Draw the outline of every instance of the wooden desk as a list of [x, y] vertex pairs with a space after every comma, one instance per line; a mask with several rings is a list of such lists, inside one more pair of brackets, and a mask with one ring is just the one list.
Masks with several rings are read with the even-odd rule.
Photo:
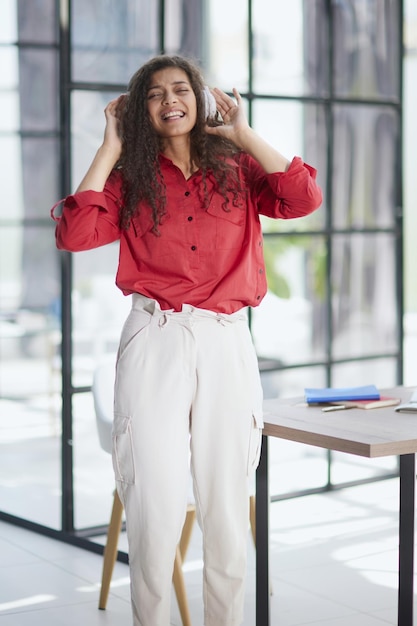
[[[268, 470], [268, 437], [275, 437], [369, 458], [396, 455], [400, 456], [399, 555], [398, 610], [398, 626], [413, 626], [414, 527], [415, 481], [415, 454], [417, 450], [417, 414], [395, 412], [395, 407], [380, 408], [371, 410], [355, 409], [325, 413], [318, 407], [306, 407], [302, 398], [268, 400], [264, 402], [264, 427], [261, 459], [256, 477], [256, 570], [256, 626], [270, 626], [269, 588], [269, 507]], [[383, 395], [398, 397], [407, 402], [415, 388], [399, 387], [382, 391]]]

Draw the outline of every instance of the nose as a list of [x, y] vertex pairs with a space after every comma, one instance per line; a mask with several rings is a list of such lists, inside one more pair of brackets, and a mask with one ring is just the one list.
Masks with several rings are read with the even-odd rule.
[[176, 94], [173, 92], [166, 92], [164, 96], [163, 103], [164, 105], [168, 105], [171, 103], [176, 101]]

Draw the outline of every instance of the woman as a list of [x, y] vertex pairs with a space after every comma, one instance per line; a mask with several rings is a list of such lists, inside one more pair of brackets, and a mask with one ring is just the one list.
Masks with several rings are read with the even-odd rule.
[[262, 420], [262, 393], [256, 357], [245, 314], [246, 306], [257, 306], [267, 292], [259, 215], [285, 219], [307, 215], [321, 204], [321, 193], [316, 183], [316, 171], [297, 157], [290, 162], [262, 139], [248, 126], [239, 93], [233, 89], [234, 99], [217, 88], [208, 93], [198, 68], [186, 58], [163, 55], [150, 60], [133, 75], [126, 94], [107, 104], [104, 140], [77, 191], [65, 200], [61, 218], [55, 218], [57, 248], [73, 251], [88, 250], [120, 239], [120, 254], [116, 283], [125, 295], [132, 294], [132, 309], [122, 331], [116, 369], [113, 461], [118, 491], [125, 508], [128, 539], [134, 626], [168, 626], [170, 619], [170, 596], [174, 557], [185, 516], [190, 458], [198, 518], [203, 534], [204, 577], [203, 581], [205, 626], [230, 626], [242, 623], [248, 523], [248, 479], [259, 461]]

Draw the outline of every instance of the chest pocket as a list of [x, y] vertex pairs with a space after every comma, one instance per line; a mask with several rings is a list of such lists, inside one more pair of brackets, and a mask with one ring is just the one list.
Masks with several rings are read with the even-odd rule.
[[207, 209], [209, 230], [213, 235], [216, 249], [222, 249], [224, 250], [241, 248], [244, 244], [246, 220], [246, 207], [231, 206], [229, 211], [225, 211], [222, 206], [223, 200], [217, 198], [212, 201]]
[[135, 247], [139, 257], [143, 259], [157, 258], [165, 256], [171, 256], [178, 253], [179, 249], [183, 242], [183, 227], [167, 213], [163, 217], [159, 227], [160, 235], [156, 235], [153, 231], [153, 219], [148, 211], [143, 210], [140, 214], [132, 219], [132, 226], [136, 241]]
[[153, 226], [153, 220], [149, 211], [145, 209], [143, 209], [140, 214], [133, 217], [132, 220], [132, 226], [136, 237], [142, 237], [145, 233], [150, 231]]

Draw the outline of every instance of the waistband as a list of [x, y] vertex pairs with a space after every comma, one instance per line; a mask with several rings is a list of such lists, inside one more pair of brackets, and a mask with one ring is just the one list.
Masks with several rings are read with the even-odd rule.
[[230, 314], [215, 312], [207, 309], [203, 309], [187, 304], [183, 304], [181, 312], [173, 309], [161, 310], [159, 303], [155, 300], [142, 295], [133, 293], [132, 296], [132, 309], [143, 310], [153, 316], [162, 317], [167, 320], [169, 318], [175, 319], [179, 321], [192, 318], [201, 318], [212, 319], [221, 323], [232, 323], [238, 321], [248, 321], [247, 309], [245, 308]]

